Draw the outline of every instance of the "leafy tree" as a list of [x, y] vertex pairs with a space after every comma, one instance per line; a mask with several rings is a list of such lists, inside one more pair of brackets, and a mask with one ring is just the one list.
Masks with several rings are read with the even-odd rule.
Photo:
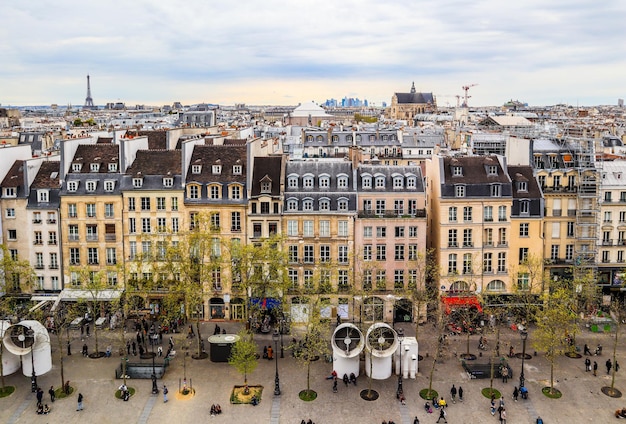
[[560, 285], [553, 289], [552, 293], [544, 293], [543, 298], [544, 307], [537, 312], [537, 325], [536, 329], [533, 333], [533, 347], [537, 350], [545, 352], [545, 355], [550, 364], [550, 385], [549, 389], [550, 393], [554, 393], [558, 392], [554, 389], [554, 370], [556, 359], [563, 351], [566, 347], [566, 337], [575, 335], [579, 329], [576, 324], [575, 301], [572, 297], [569, 289]]
[[407, 294], [414, 304], [416, 313], [415, 322], [415, 338], [419, 343], [420, 326], [422, 313], [424, 316], [424, 320], [428, 319], [426, 315], [428, 306], [437, 299], [438, 292], [432, 288], [427, 286], [427, 281], [432, 279], [439, 273], [438, 265], [434, 259], [434, 249], [430, 249], [425, 252], [419, 252], [415, 258], [408, 261], [408, 269], [414, 271], [415, 281], [409, 280]]
[[624, 319], [626, 319], [626, 314], [624, 310], [624, 302], [617, 299], [618, 298], [613, 298], [610, 307], [611, 315], [615, 323], [615, 331], [613, 343], [613, 350], [612, 354], [613, 360], [613, 365], [612, 369], [610, 390], [608, 394], [611, 394], [611, 392], [615, 392], [615, 375], [617, 371], [616, 351], [619, 341], [620, 335], [621, 325]]
[[517, 276], [517, 282], [512, 282], [513, 286], [514, 299], [521, 309], [522, 319], [525, 324], [529, 323], [534, 317], [537, 309], [541, 307], [540, 297], [549, 287], [549, 271], [544, 268], [544, 261], [542, 257], [530, 253], [522, 262], [517, 269], [512, 268], [511, 273], [513, 277]]
[[64, 368], [64, 360], [63, 355], [65, 351], [64, 344], [65, 344], [69, 347], [70, 342], [69, 331], [70, 324], [75, 314], [76, 305], [67, 303], [66, 304], [57, 308], [52, 315], [53, 319], [57, 342], [57, 351], [59, 360], [60, 368], [61, 388], [63, 388], [65, 383]]
[[82, 126], [83, 126], [83, 122], [81, 118], [76, 118], [73, 122], [73, 126], [77, 127]]
[[239, 338], [233, 346], [229, 360], [229, 364], [235, 367], [238, 372], [244, 375], [244, 386], [248, 387], [248, 375], [254, 371], [258, 365], [257, 345], [253, 337], [253, 333], [243, 328], [238, 334]]

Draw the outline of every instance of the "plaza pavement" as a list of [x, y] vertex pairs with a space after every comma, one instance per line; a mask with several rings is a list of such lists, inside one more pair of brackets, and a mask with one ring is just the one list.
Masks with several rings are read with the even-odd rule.
[[[79, 351], [82, 342], [78, 331], [73, 331], [72, 356], [64, 356], [65, 377], [76, 390], [70, 397], [55, 401], [50, 415], [36, 415], [36, 396], [30, 391], [30, 379], [19, 372], [5, 378], [5, 383], [17, 387], [16, 393], [0, 400], [0, 423], [14, 424], [49, 423], [193, 423], [197, 422], [295, 424], [310, 418], [317, 424], [346, 423], [379, 424], [384, 420], [392, 420], [397, 424], [411, 424], [416, 415], [422, 424], [436, 422], [438, 414], [426, 414], [418, 391], [427, 387], [435, 338], [432, 323], [420, 327], [420, 354], [424, 355], [416, 380], [403, 380], [407, 404], [402, 406], [395, 398], [397, 379], [395, 375], [384, 381], [373, 381], [372, 386], [380, 395], [379, 400], [368, 402], [359, 398], [359, 392], [368, 386], [362, 363], [358, 386], [345, 387], [340, 380], [338, 393], [332, 393], [332, 383], [324, 378], [331, 372], [332, 365], [321, 360], [311, 364], [311, 388], [319, 394], [314, 402], [302, 402], [297, 393], [306, 388], [306, 371], [286, 350], [284, 359], [278, 359], [281, 393], [278, 399], [274, 395], [275, 362], [261, 359], [258, 367], [248, 378], [249, 384], [265, 386], [259, 406], [229, 404], [229, 398], [233, 385], [243, 384], [243, 377], [226, 363], [214, 363], [209, 360], [183, 359], [181, 346], [187, 341], [181, 333], [174, 336], [177, 353], [159, 386], [168, 385], [170, 402], [163, 403], [162, 394], [152, 396], [150, 380], [129, 380], [128, 385], [138, 390], [129, 402], [124, 402], [112, 396], [122, 381], [114, 379], [114, 371], [121, 361], [119, 355], [98, 359], [83, 358]], [[540, 389], [548, 384], [550, 368], [548, 362], [540, 354], [525, 362], [526, 385], [531, 393], [529, 399], [513, 402], [511, 396], [514, 386], [518, 384], [521, 359], [509, 359], [514, 375], [507, 384], [494, 379], [494, 387], [503, 392], [509, 424], [534, 423], [539, 414], [546, 423], [612, 423], [614, 410], [626, 406], [626, 398], [609, 398], [599, 390], [611, 382], [604, 365], [612, 351], [613, 335], [596, 334], [583, 330], [576, 341], [582, 347], [585, 342], [593, 349], [599, 341], [604, 347], [603, 356], [590, 358], [598, 361], [598, 377], [584, 371], [583, 359], [559, 358], [555, 371], [555, 385], [563, 394], [562, 399], [549, 399], [541, 394]], [[449, 356], [435, 367], [433, 388], [445, 397], [450, 405], [448, 411], [448, 423], [498, 423], [498, 419], [489, 413], [489, 401], [480, 394], [481, 389], [489, 386], [489, 379], [470, 380], [453, 354], [466, 352], [466, 337], [450, 337]], [[58, 387], [61, 382], [56, 343], [56, 336], [52, 336], [54, 370], [37, 379], [45, 394], [44, 401], [50, 401], [46, 390], [52, 385]], [[517, 352], [521, 352], [521, 341], [518, 334], [502, 326], [501, 337], [501, 353], [507, 353], [510, 342]], [[195, 396], [183, 397], [177, 394], [178, 385], [185, 372], [196, 392]], [[104, 329], [99, 334], [99, 350], [104, 350], [111, 339], [116, 353], [119, 337]], [[465, 402], [450, 404], [449, 390], [452, 384], [463, 387]], [[626, 393], [625, 369], [617, 373], [615, 387]], [[261, 351], [263, 345], [273, 345], [270, 334], [261, 334], [255, 337]], [[220, 403], [223, 414], [210, 418], [209, 409], [212, 403]], [[214, 323], [202, 323], [203, 339], [213, 334]], [[237, 332], [241, 323], [218, 323], [230, 333]], [[84, 394], [84, 411], [76, 412], [77, 392]], [[626, 364], [624, 343], [617, 348], [618, 361]], [[414, 325], [402, 324], [406, 336], [415, 335]], [[470, 351], [477, 355], [477, 336], [471, 336]], [[527, 343], [527, 353], [532, 353], [532, 328]], [[495, 343], [493, 333], [486, 335], [490, 343]], [[94, 335], [85, 340], [93, 347]], [[292, 336], [284, 336], [285, 345], [290, 342]], [[488, 362], [486, 355], [477, 361]]]

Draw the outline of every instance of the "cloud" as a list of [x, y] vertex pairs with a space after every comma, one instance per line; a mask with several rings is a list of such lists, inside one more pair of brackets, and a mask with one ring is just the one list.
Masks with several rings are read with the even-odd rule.
[[500, 104], [512, 97], [534, 104], [550, 104], [583, 98], [591, 104], [612, 103], [625, 95], [621, 74], [626, 54], [621, 28], [626, 17], [626, 3], [616, 0], [594, 3], [578, 0], [504, 2], [493, 0], [422, 0], [418, 1], [330, 0], [281, 0], [224, 2], [192, 0], [182, 3], [143, 0], [94, 2], [33, 0], [28, 2], [13, 2], [4, 6], [5, 21], [0, 29], [0, 36], [9, 41], [1, 44], [0, 104], [83, 103], [85, 94], [85, 74], [92, 74], [92, 94], [97, 104], [120, 99], [129, 103], [161, 103], [201, 101], [227, 103], [260, 101], [279, 104], [288, 99], [321, 101], [350, 94], [378, 103], [389, 102], [394, 91], [407, 91], [413, 81], [424, 91], [451, 95], [460, 94], [462, 84], [479, 83], [472, 91], [472, 104]]

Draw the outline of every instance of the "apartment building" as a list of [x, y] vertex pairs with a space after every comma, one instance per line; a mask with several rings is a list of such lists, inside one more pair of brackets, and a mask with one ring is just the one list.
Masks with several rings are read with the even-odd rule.
[[604, 162], [602, 166], [600, 206], [601, 228], [601, 236], [598, 241], [599, 246], [598, 279], [600, 284], [611, 286], [619, 286], [623, 285], [626, 255], [626, 161], [615, 161], [613, 162]]

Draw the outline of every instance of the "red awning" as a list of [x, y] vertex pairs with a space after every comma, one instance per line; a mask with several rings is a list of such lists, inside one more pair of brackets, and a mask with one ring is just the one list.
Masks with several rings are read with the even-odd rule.
[[446, 314], [450, 314], [451, 310], [455, 308], [464, 307], [472, 307], [476, 308], [479, 313], [483, 313], [483, 309], [476, 296], [447, 296], [441, 298], [444, 305]]

